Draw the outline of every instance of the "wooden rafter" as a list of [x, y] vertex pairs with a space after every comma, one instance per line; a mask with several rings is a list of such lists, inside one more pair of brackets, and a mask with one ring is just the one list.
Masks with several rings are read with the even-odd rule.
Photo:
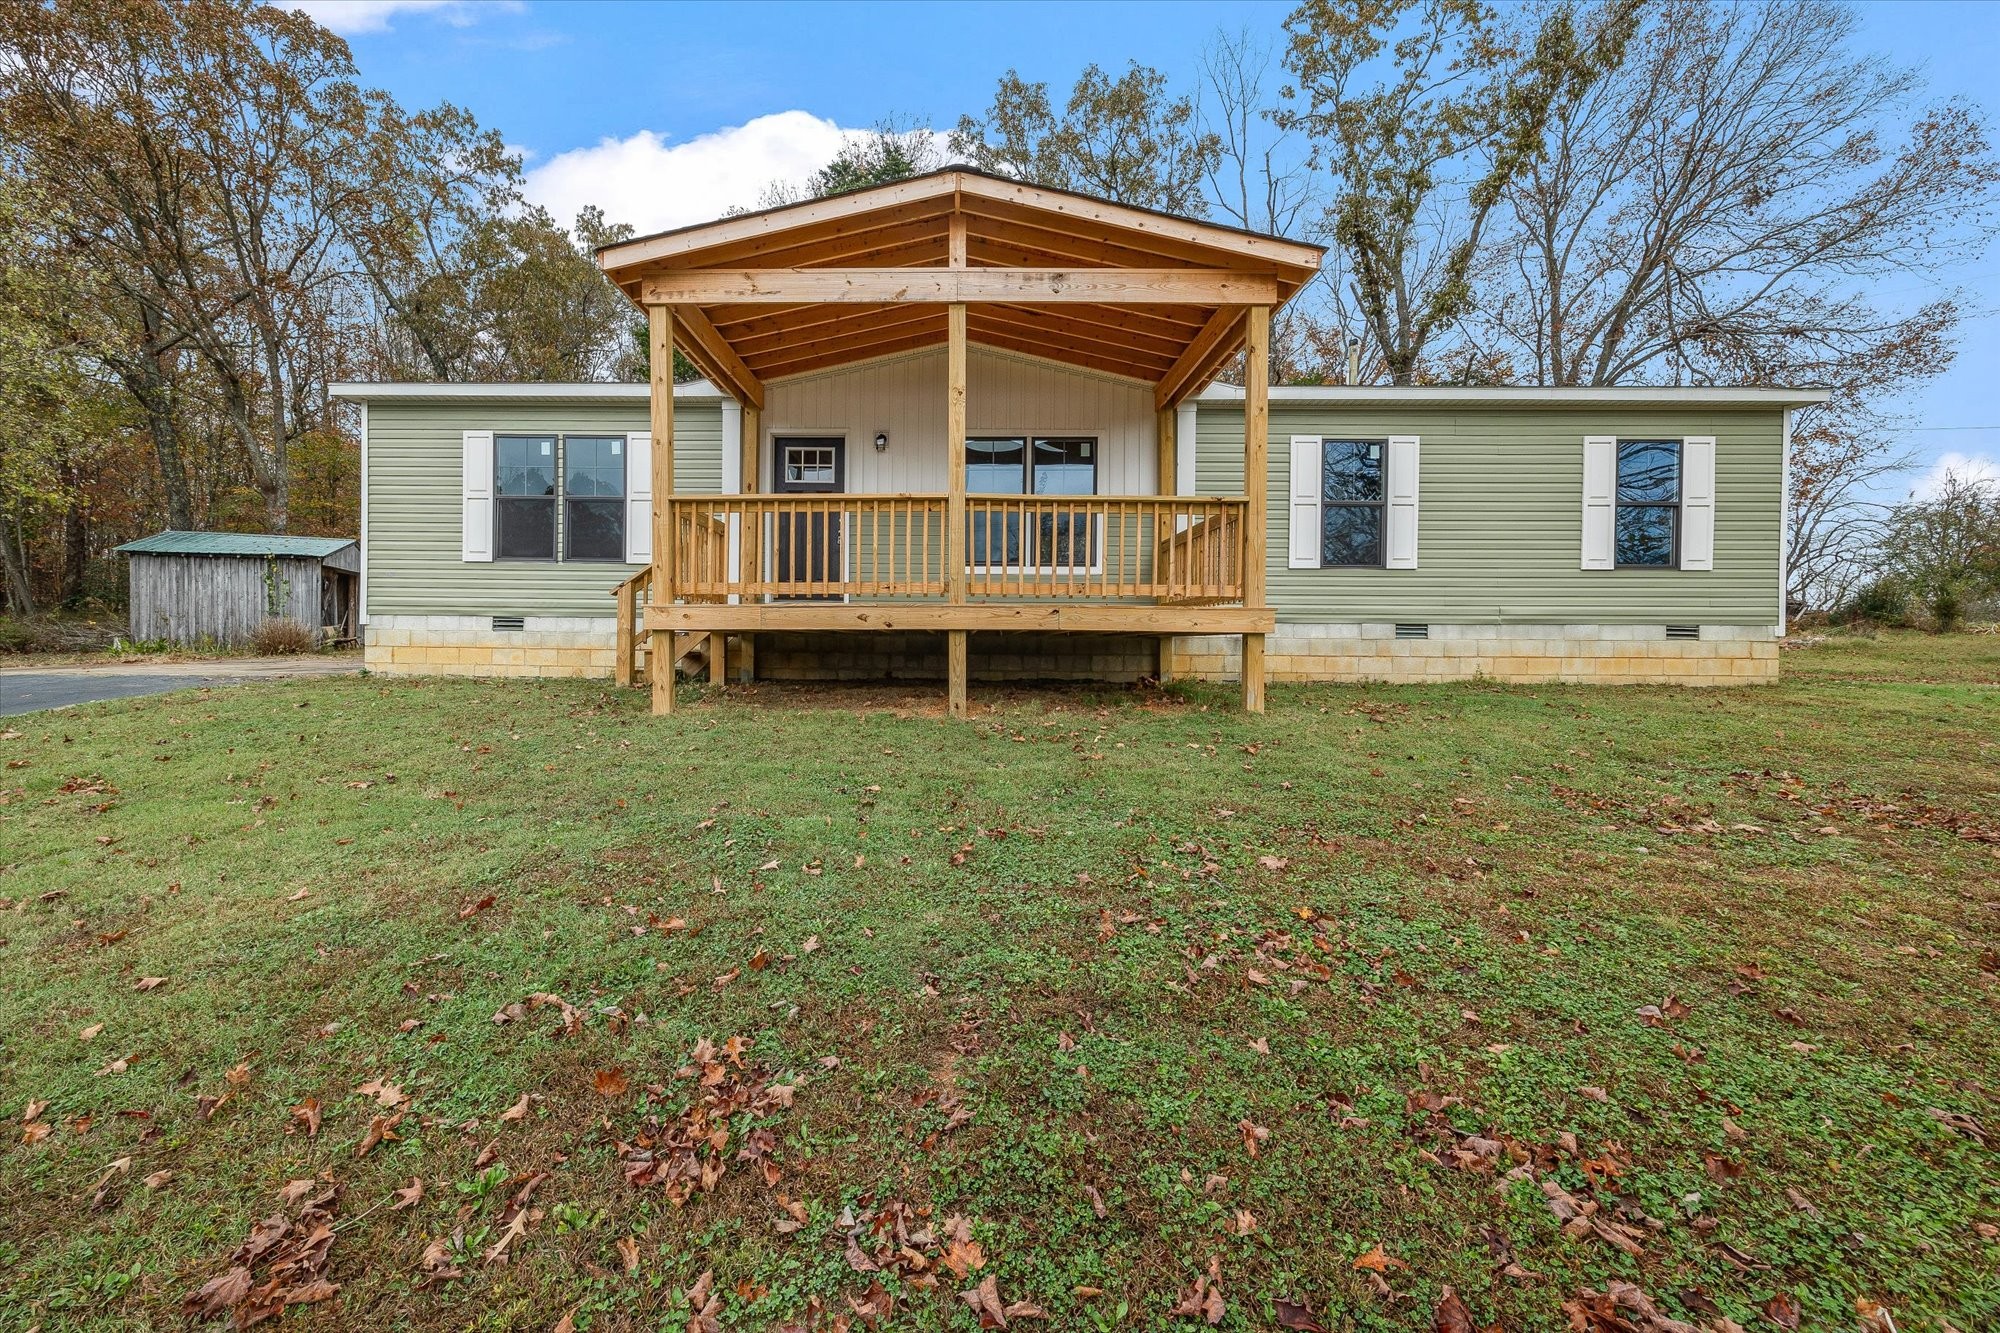
[[1243, 310], [1226, 308], [1217, 310], [1161, 379], [1155, 390], [1155, 409], [1163, 410], [1173, 407], [1191, 392], [1199, 390], [1217, 366], [1238, 343], [1242, 337]]
[[762, 381], [938, 344], [945, 339], [944, 307], [961, 304], [969, 341], [1153, 383], [1162, 410], [1204, 386], [1241, 346], [1244, 309], [1280, 305], [1317, 270], [1320, 248], [951, 167], [939, 173], [613, 245], [598, 255], [608, 277], [637, 303], [672, 306], [680, 349], [722, 388], [753, 408], [762, 398]]
[[692, 305], [676, 304], [671, 307], [674, 321], [687, 335], [685, 354], [700, 361], [707, 372], [720, 377], [716, 382], [740, 401], [761, 410], [764, 403], [763, 387], [758, 377], [746, 364], [729, 342], [723, 339], [703, 312]]

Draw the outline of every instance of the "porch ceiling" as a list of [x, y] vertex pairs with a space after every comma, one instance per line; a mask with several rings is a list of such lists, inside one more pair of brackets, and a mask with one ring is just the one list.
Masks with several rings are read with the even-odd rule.
[[712, 380], [749, 402], [761, 402], [763, 381], [946, 343], [948, 304], [966, 304], [968, 341], [1152, 382], [1162, 408], [1202, 388], [1242, 345], [1245, 308], [1281, 304], [1316, 274], [1322, 248], [1026, 184], [964, 168], [952, 168], [903, 181], [623, 242], [598, 252], [600, 266], [636, 303], [672, 309], [678, 345]]

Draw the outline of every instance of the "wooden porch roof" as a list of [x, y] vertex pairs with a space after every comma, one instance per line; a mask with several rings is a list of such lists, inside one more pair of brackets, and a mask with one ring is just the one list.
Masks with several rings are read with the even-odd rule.
[[671, 310], [678, 346], [712, 381], [747, 404], [762, 407], [763, 381], [946, 343], [949, 305], [965, 304], [968, 341], [1148, 381], [1162, 410], [1202, 388], [1243, 344], [1247, 308], [1280, 305], [1316, 274], [1323, 248], [954, 167], [890, 184], [633, 239], [598, 251], [599, 266], [637, 303]]

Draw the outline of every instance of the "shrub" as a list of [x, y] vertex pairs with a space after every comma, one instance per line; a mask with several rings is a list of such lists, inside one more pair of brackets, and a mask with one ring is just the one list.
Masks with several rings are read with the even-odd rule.
[[317, 635], [313, 629], [294, 619], [274, 618], [263, 622], [252, 637], [252, 647], [261, 655], [286, 655], [312, 652], [317, 646]]
[[1901, 625], [1907, 622], [1911, 599], [1910, 589], [1903, 580], [1893, 575], [1884, 575], [1863, 586], [1840, 608], [1839, 617], [1849, 623], [1865, 623], [1879, 625]]

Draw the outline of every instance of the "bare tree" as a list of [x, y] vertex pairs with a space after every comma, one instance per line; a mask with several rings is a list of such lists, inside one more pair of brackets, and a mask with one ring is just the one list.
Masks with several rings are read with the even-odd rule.
[[1487, 302], [1483, 338], [1513, 354], [1541, 384], [1591, 384], [1714, 379], [1725, 373], [1783, 370], [1823, 383], [1885, 355], [1929, 366], [1958, 312], [1948, 299], [1900, 316], [1870, 296], [1867, 286], [1889, 276], [1934, 276], [1981, 248], [1991, 231], [1991, 186], [1999, 179], [1978, 114], [1960, 103], [1920, 110], [1897, 146], [1886, 143], [1888, 122], [1920, 85], [1916, 74], [1848, 51], [1853, 11], [1825, 0], [1771, 0], [1743, 5], [1677, 0], [1652, 12], [1617, 77], [1566, 86], [1551, 108], [1543, 147], [1505, 191], [1512, 216], [1506, 289]]

